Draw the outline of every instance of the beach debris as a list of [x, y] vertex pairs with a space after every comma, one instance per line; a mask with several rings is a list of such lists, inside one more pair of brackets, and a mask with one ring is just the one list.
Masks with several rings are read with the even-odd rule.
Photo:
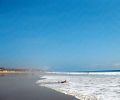
[[67, 83], [67, 81], [65, 80], [63, 81], [58, 81], [58, 83]]

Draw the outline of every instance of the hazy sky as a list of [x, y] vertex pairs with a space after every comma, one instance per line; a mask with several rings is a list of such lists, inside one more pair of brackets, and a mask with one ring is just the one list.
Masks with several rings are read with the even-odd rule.
[[53, 70], [63, 71], [78, 70], [93, 70], [120, 69], [120, 0], [0, 0], [0, 66], [15, 67], [24, 67], [43, 68], [47, 68]]

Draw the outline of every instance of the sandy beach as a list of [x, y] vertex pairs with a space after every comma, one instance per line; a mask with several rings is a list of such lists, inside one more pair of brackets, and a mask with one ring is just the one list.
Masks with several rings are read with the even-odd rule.
[[17, 71], [0, 71], [0, 74], [23, 74], [21, 73], [25, 74], [23, 73], [29, 73], [29, 72]]
[[38, 86], [36, 83], [35, 83], [38, 78], [37, 76], [33, 75], [23, 75], [19, 74], [15, 75], [11, 74], [13, 75], [2, 75], [4, 74], [0, 75], [0, 100], [78, 100], [74, 98], [74, 97], [63, 94], [47, 88]]

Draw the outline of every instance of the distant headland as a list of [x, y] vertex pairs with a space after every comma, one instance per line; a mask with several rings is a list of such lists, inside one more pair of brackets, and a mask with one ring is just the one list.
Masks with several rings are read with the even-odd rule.
[[31, 72], [27, 69], [22, 69], [12, 68], [8, 68], [0, 67], [0, 74], [8, 74], [12, 73], [10, 74], [15, 73], [26, 73]]
[[27, 73], [40, 72], [45, 72], [43, 70], [37, 69], [31, 69], [17, 68], [10, 68], [0, 67], [0, 74], [21, 74], [19, 73], [23, 74], [21, 73]]

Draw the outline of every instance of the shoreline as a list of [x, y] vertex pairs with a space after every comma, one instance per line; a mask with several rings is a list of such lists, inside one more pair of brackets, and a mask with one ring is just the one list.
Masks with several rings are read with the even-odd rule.
[[16, 74], [14, 75], [9, 75], [1, 76], [0, 79], [0, 90], [2, 90], [0, 94], [0, 100], [79, 100], [74, 97], [69, 95], [67, 95], [63, 93], [58, 92], [52, 89], [50, 89], [46, 87], [39, 86], [39, 85], [35, 83], [38, 79], [40, 79], [37, 75], [27, 74], [23, 75], [25, 74], [19, 74], [21, 75]]
[[76, 97], [70, 94], [64, 93], [54, 89], [44, 86], [41, 86], [39, 87], [43, 87], [51, 90], [64, 95], [72, 97], [76, 100], [81, 100]]

